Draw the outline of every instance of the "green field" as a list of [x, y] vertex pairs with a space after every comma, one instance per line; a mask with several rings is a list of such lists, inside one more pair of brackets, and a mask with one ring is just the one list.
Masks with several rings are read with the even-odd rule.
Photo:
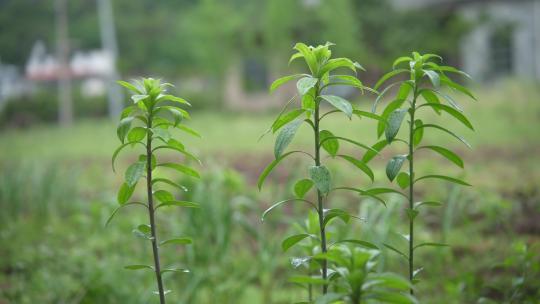
[[[146, 217], [135, 209], [121, 212], [107, 229], [104, 224], [115, 205], [115, 191], [123, 177], [110, 170], [110, 157], [118, 143], [113, 122], [104, 119], [79, 121], [71, 127], [61, 128], [51, 125], [34, 126], [26, 129], [0, 131], [0, 221], [0, 303], [154, 303], [151, 277], [144, 273], [131, 273], [122, 269], [123, 265], [150, 260], [150, 252], [144, 242], [135, 242], [129, 231]], [[450, 137], [434, 133], [426, 134], [426, 142], [441, 143], [454, 148], [466, 161], [466, 174], [436, 156], [429, 157], [418, 166], [421, 172], [440, 171], [467, 179], [475, 187], [464, 189], [435, 184], [419, 189], [426, 197], [447, 198], [444, 207], [427, 211], [418, 229], [420, 239], [448, 242], [453, 247], [427, 250], [420, 255], [425, 268], [423, 280], [418, 288], [424, 303], [515, 303], [521, 294], [537, 294], [540, 287], [540, 134], [540, 89], [513, 82], [478, 89], [478, 102], [460, 101], [476, 129], [474, 133], [448, 120], [449, 126], [465, 137], [474, 148], [468, 149]], [[306, 210], [290, 209], [262, 224], [259, 215], [272, 202], [289, 195], [291, 185], [282, 183], [285, 177], [296, 174], [283, 169], [271, 175], [271, 185], [259, 194], [254, 183], [258, 174], [272, 158], [273, 135], [269, 134], [259, 141], [259, 137], [271, 124], [275, 113], [243, 114], [220, 111], [193, 112], [191, 126], [203, 135], [202, 139], [180, 136], [202, 157], [204, 178], [187, 196], [201, 202], [205, 208], [160, 218], [168, 229], [194, 236], [196, 242], [191, 248], [165, 253], [166, 262], [185, 264], [193, 268], [191, 275], [168, 278], [169, 284], [179, 286], [171, 296], [173, 303], [218, 303], [290, 303], [306, 296], [302, 289], [286, 283], [286, 276], [296, 272], [287, 264], [291, 253], [282, 253], [279, 246], [293, 215]], [[394, 197], [387, 208], [354, 197], [338, 196], [332, 201], [368, 218], [366, 222], [355, 224], [339, 233], [359, 233], [366, 239], [385, 239], [400, 246], [396, 235], [404, 231], [405, 222], [399, 199]], [[341, 135], [365, 142], [375, 142], [375, 123], [369, 119], [346, 121], [330, 115], [323, 125]], [[370, 186], [367, 179], [330, 158], [327, 163], [343, 169], [337, 180], [365, 188]], [[394, 147], [379, 155], [374, 166], [379, 181], [384, 181], [384, 163], [396, 151]], [[383, 265], [396, 270], [402, 266], [392, 252], [385, 252]], [[311, 144], [302, 129], [294, 145], [310, 148]], [[137, 154], [124, 153], [119, 164], [121, 168]], [[370, 109], [369, 100], [361, 99], [357, 103], [360, 108]], [[290, 166], [304, 165], [301, 160], [290, 160]], [[352, 146], [344, 147], [352, 153], [362, 154]], [[433, 115], [433, 119], [447, 120], [447, 117]], [[147, 287], [134, 289], [133, 285]]]

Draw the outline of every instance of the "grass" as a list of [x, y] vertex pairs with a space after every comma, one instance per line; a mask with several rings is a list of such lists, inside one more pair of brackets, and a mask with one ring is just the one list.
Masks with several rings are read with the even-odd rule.
[[[109, 163], [112, 152], [118, 143], [113, 122], [106, 120], [85, 120], [65, 129], [52, 125], [35, 126], [28, 129], [0, 131], [0, 204], [3, 213], [20, 215], [2, 221], [0, 235], [0, 303], [111, 303], [118, 302], [141, 303], [156, 300], [147, 296], [151, 290], [132, 291], [129, 284], [117, 284], [134, 279], [144, 285], [147, 274], [127, 273], [120, 268], [137, 260], [147, 261], [149, 256], [144, 243], [132, 245], [133, 239], [125, 234], [141, 222], [136, 210], [120, 215], [106, 232], [102, 226], [114, 205], [115, 190], [122, 176], [111, 172]], [[540, 181], [540, 113], [540, 90], [513, 82], [477, 90], [479, 98], [477, 103], [462, 103], [478, 132], [472, 134], [457, 124], [449, 126], [472, 142], [473, 150], [467, 150], [449, 137], [426, 133], [426, 142], [442, 142], [455, 148], [467, 161], [467, 178], [475, 187], [457, 192], [444, 208], [427, 212], [419, 226], [419, 238], [426, 240], [446, 240], [454, 246], [439, 252], [436, 257], [430, 252], [420, 292], [426, 303], [476, 303], [482, 297], [495, 299], [493, 303], [503, 303], [509, 296], [498, 293], [501, 288], [523, 280], [525, 285], [522, 290], [540, 285], [538, 279], [520, 275], [522, 253], [517, 248], [526, 243], [534, 254], [528, 258], [534, 267], [539, 259], [538, 220], [540, 195], [536, 189]], [[304, 292], [288, 284], [271, 285], [273, 281], [282, 281], [290, 271], [286, 257], [269, 244], [279, 244], [279, 238], [286, 233], [283, 222], [290, 222], [289, 214], [303, 209], [288, 209], [261, 225], [259, 218], [270, 194], [275, 198], [286, 196], [291, 185], [281, 186], [272, 185], [273, 180], [283, 177], [286, 171], [276, 172], [269, 181], [269, 187], [261, 194], [255, 192], [254, 179], [272, 155], [273, 137], [268, 135], [258, 142], [259, 137], [271, 123], [275, 112], [252, 116], [223, 112], [195, 112], [192, 125], [205, 136], [202, 140], [185, 137], [190, 147], [197, 147], [204, 161], [208, 185], [198, 190], [201, 199], [228, 209], [213, 212], [215, 226], [233, 230], [231, 240], [219, 240], [228, 248], [217, 247], [214, 237], [221, 235], [196, 217], [171, 219], [172, 231], [182, 231], [190, 221], [207, 229], [198, 248], [212, 248], [202, 256], [191, 253], [188, 265], [195, 261], [199, 273], [220, 277], [246, 278], [246, 280], [213, 281], [203, 276], [192, 288], [198, 298], [192, 303], [211, 303], [212, 294], [239, 300], [233, 303], [289, 303]], [[396, 232], [404, 231], [399, 201], [395, 207], [383, 208], [368, 203], [359, 205], [361, 216], [381, 215], [352, 229], [394, 240]], [[375, 124], [368, 120], [349, 122], [330, 116], [324, 125], [339, 135], [374, 142]], [[418, 171], [448, 171], [450, 175], [462, 172], [434, 157], [421, 163]], [[456, 190], [443, 185], [425, 187], [426, 197], [441, 198]], [[393, 152], [388, 150], [374, 166], [379, 181], [384, 181], [384, 163]], [[346, 171], [338, 177], [353, 183], [366, 183], [357, 172]], [[355, 209], [357, 200], [352, 197], [336, 197], [335, 202]], [[385, 265], [398, 270], [400, 265], [393, 255], [387, 252]], [[224, 162], [237, 169], [238, 173], [217, 168], [215, 164]], [[206, 260], [217, 259], [217, 267], [208, 267]], [[174, 284], [188, 284], [187, 278], [177, 278]], [[266, 296], [273, 293], [264, 291], [280, 290], [271, 301]], [[297, 141], [298, 145], [309, 145], [308, 139]], [[335, 167], [343, 164], [327, 161]], [[444, 266], [452, 262], [452, 270]], [[267, 259], [278, 255], [277, 261]], [[370, 108], [366, 101], [362, 107]]]
[[[450, 127], [455, 129], [471, 142], [475, 149], [483, 149], [498, 148], [517, 151], [524, 149], [537, 151], [540, 145], [540, 140], [537, 131], [540, 127], [540, 105], [537, 101], [540, 96], [539, 90], [512, 83], [508, 83], [503, 86], [483, 89], [478, 93], [479, 101], [472, 103], [463, 99], [462, 105], [471, 118], [472, 123], [477, 129], [476, 133], [468, 132], [457, 123], [450, 123]], [[87, 120], [78, 122], [72, 127], [62, 128], [52, 125], [35, 126], [29, 129], [15, 130], [3, 130], [0, 134], [0, 153], [5, 157], [20, 159], [32, 159], [55, 158], [69, 159], [108, 158], [118, 141], [115, 135], [114, 123], [107, 120]], [[190, 146], [194, 146], [207, 155], [228, 155], [240, 153], [257, 153], [263, 151], [270, 151], [273, 143], [271, 136], [266, 136], [258, 143], [258, 138], [271, 124], [275, 113], [252, 115], [208, 111], [193, 113], [195, 119], [190, 124], [204, 135], [204, 140], [192, 139], [185, 136]], [[330, 115], [323, 123], [323, 127], [339, 131], [342, 135], [374, 142], [374, 124], [365, 119], [361, 122], [349, 122]], [[430, 140], [444, 141], [453, 139], [432, 134]], [[362, 100], [357, 104], [362, 108], [367, 109], [371, 106], [367, 100]], [[304, 143], [301, 139], [300, 144], [309, 144], [307, 138]]]

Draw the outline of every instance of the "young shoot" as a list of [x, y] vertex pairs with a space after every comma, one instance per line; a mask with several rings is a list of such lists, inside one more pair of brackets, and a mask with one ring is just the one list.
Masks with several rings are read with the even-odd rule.
[[[309, 72], [282, 77], [273, 82], [270, 88], [271, 92], [291, 80], [296, 80], [297, 95], [288, 102], [272, 125], [268, 132], [278, 133], [274, 147], [275, 160], [266, 167], [259, 177], [258, 186], [260, 190], [266, 178], [278, 164], [286, 158], [297, 155], [308, 158], [312, 163], [309, 167], [299, 169], [306, 175], [294, 184], [294, 198], [275, 203], [263, 213], [263, 220], [269, 212], [282, 205], [292, 203], [302, 203], [308, 205], [316, 214], [316, 225], [310, 225], [306, 232], [287, 237], [281, 245], [284, 251], [302, 242], [313, 242], [317, 246], [312, 246], [307, 256], [295, 261], [306, 261], [318, 266], [318, 271], [313, 273], [312, 265], [308, 267], [310, 272], [308, 276], [295, 276], [295, 282], [308, 284], [310, 301], [313, 297], [311, 284], [321, 285], [321, 291], [323, 295], [328, 292], [329, 262], [326, 258], [312, 259], [311, 256], [320, 253], [325, 254], [328, 249], [327, 225], [334, 219], [341, 219], [347, 223], [352, 216], [345, 210], [328, 206], [328, 194], [336, 190], [348, 190], [362, 195], [375, 197], [371, 192], [349, 187], [333, 187], [331, 171], [323, 164], [323, 153], [327, 154], [330, 160], [341, 159], [357, 168], [368, 180], [373, 181], [373, 172], [364, 161], [340, 152], [340, 143], [353, 144], [363, 149], [372, 150], [369, 146], [338, 135], [324, 127], [324, 122], [331, 114], [340, 113], [350, 120], [353, 116], [374, 118], [376, 115], [354, 108], [349, 101], [339, 96], [330, 94], [328, 88], [338, 85], [356, 88], [361, 91], [368, 90], [356, 76], [345, 73], [335, 73], [341, 71], [356, 73], [364, 68], [347, 58], [332, 58], [331, 43], [314, 47], [299, 43], [294, 46], [295, 53], [289, 61], [302, 60]], [[300, 150], [286, 151], [301, 125], [305, 125], [312, 131], [313, 149], [306, 151]], [[314, 192], [314, 201], [309, 196], [310, 191]]]
[[[414, 224], [421, 208], [431, 206], [440, 206], [441, 202], [417, 200], [415, 196], [415, 186], [422, 181], [437, 179], [465, 186], [471, 186], [466, 182], [457, 178], [439, 174], [432, 174], [420, 176], [415, 172], [416, 150], [428, 150], [441, 156], [460, 168], [464, 168], [464, 162], [456, 153], [447, 148], [436, 145], [422, 145], [424, 132], [439, 132], [457, 140], [469, 147], [471, 146], [461, 137], [439, 124], [427, 122], [421, 119], [429, 109], [440, 115], [448, 115], [455, 119], [469, 129], [474, 130], [473, 126], [463, 113], [463, 109], [459, 105], [447, 92], [441, 89], [445, 86], [450, 92], [457, 91], [472, 99], [476, 99], [468, 89], [452, 80], [448, 75], [469, 76], [455, 67], [440, 65], [435, 62], [442, 61], [440, 56], [432, 54], [422, 55], [414, 51], [411, 57], [400, 57], [394, 62], [392, 71], [384, 75], [376, 84], [375, 89], [399, 75], [406, 76], [406, 80], [396, 81], [385, 87], [373, 105], [373, 112], [375, 112], [379, 101], [388, 93], [391, 88], [398, 88], [396, 97], [386, 106], [381, 116], [385, 119], [378, 124], [378, 136], [386, 135], [384, 142], [388, 144], [399, 143], [406, 145], [407, 150], [391, 158], [386, 167], [386, 174], [390, 181], [396, 181], [399, 187], [405, 191], [404, 195], [408, 201], [406, 212], [409, 222], [409, 233], [406, 237], [408, 244], [408, 252], [403, 252], [389, 244], [385, 244], [388, 248], [407, 259], [409, 279], [413, 283], [418, 282], [418, 276], [422, 269], [415, 264], [414, 255], [416, 251], [429, 247], [439, 247], [448, 245], [434, 242], [415, 243]], [[398, 133], [405, 118], [408, 117], [408, 124], [406, 132], [406, 138], [399, 138]], [[409, 164], [407, 170], [402, 170], [404, 162]], [[413, 294], [415, 290], [411, 288], [409, 293]]]
[[[198, 158], [188, 151], [182, 142], [174, 137], [170, 129], [178, 129], [198, 137], [198, 133], [183, 124], [184, 119], [190, 118], [189, 113], [179, 106], [190, 106], [187, 100], [166, 93], [166, 87], [171, 85], [152, 78], [146, 78], [132, 83], [121, 81], [117, 82], [132, 92], [131, 100], [134, 102], [122, 112], [117, 131], [121, 144], [114, 153], [112, 159], [113, 172], [115, 168], [115, 161], [119, 153], [126, 147], [139, 148], [141, 153], [135, 162], [128, 167], [124, 175], [124, 181], [119, 190], [117, 199], [120, 205], [109, 218], [107, 224], [111, 221], [114, 215], [123, 207], [136, 205], [143, 206], [148, 213], [148, 222], [139, 224], [133, 231], [135, 235], [151, 243], [153, 258], [153, 265], [139, 264], [125, 266], [126, 269], [134, 270], [147, 269], [154, 272], [158, 290], [155, 292], [159, 297], [161, 304], [165, 304], [165, 295], [171, 291], [165, 289], [162, 277], [165, 272], [188, 273], [187, 269], [172, 267], [163, 267], [160, 258], [159, 251], [162, 246], [184, 245], [192, 243], [192, 239], [187, 237], [174, 237], [161, 241], [158, 237], [158, 226], [156, 220], [156, 212], [163, 212], [170, 207], [198, 208], [198, 204], [193, 202], [178, 200], [171, 190], [186, 191], [185, 187], [164, 176], [155, 176], [162, 169], [175, 171], [195, 178], [200, 178], [199, 173], [194, 169], [184, 164], [173, 162], [161, 162], [158, 157], [159, 152], [167, 150], [179, 153], [187, 159], [191, 159], [199, 162]], [[132, 196], [141, 178], [146, 191], [146, 201], [131, 201]]]

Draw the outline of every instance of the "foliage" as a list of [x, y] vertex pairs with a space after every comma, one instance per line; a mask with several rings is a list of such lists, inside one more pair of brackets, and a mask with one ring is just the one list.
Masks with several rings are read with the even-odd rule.
[[331, 277], [334, 292], [328, 294], [324, 297], [319, 298], [315, 303], [335, 303], [339, 301], [343, 301], [356, 304], [373, 302], [382, 303], [417, 303], [412, 296], [402, 293], [412, 287], [410, 282], [405, 279], [393, 273], [376, 273], [377, 259], [380, 252], [376, 249], [366, 249], [358, 247], [352, 248], [339, 244], [328, 251], [325, 258], [334, 261], [335, 265]]
[[[331, 43], [313, 47], [298, 42], [294, 48], [298, 52], [292, 55], [290, 62], [302, 58], [311, 73], [290, 75], [277, 79], [270, 87], [271, 91], [292, 80], [298, 79], [296, 85], [298, 92], [300, 106], [290, 110], [288, 109], [296, 97], [292, 98], [285, 106], [270, 128], [269, 132], [278, 133], [274, 147], [275, 160], [266, 167], [259, 177], [258, 185], [260, 190], [266, 178], [281, 161], [294, 154], [306, 155], [315, 163], [304, 172], [309, 177], [298, 180], [294, 186], [295, 198], [280, 201], [274, 204], [263, 213], [263, 219], [274, 209], [283, 205], [295, 202], [309, 205], [317, 213], [309, 218], [304, 232], [287, 237], [282, 243], [283, 252], [305, 241], [309, 241], [310, 246], [304, 249], [305, 256], [293, 259], [293, 265], [307, 264], [309, 276], [293, 276], [291, 282], [308, 285], [310, 303], [314, 298], [311, 285], [322, 285], [322, 301], [336, 300], [328, 292], [330, 281], [329, 264], [336, 261], [328, 256], [327, 227], [335, 218], [347, 223], [354, 216], [345, 210], [328, 206], [328, 193], [338, 190], [350, 191], [363, 196], [375, 197], [384, 204], [375, 194], [384, 193], [391, 190], [380, 188], [376, 190], [363, 190], [351, 187], [338, 187], [333, 185], [331, 172], [321, 161], [321, 148], [333, 159], [342, 159], [349, 163], [373, 181], [373, 173], [365, 160], [358, 159], [350, 155], [339, 153], [341, 143], [351, 144], [377, 154], [376, 150], [366, 145], [342, 136], [335, 135], [329, 130], [321, 129], [321, 123], [326, 116], [336, 113], [342, 113], [351, 120], [353, 115], [360, 117], [367, 117], [378, 120], [378, 116], [355, 108], [345, 98], [327, 94], [327, 88], [338, 85], [348, 86], [362, 90], [371, 90], [363, 85], [355, 76], [344, 74], [336, 74], [336, 70], [364, 70], [359, 64], [347, 58], [332, 58]], [[314, 154], [298, 150], [286, 152], [296, 133], [304, 123], [313, 129]], [[377, 249], [377, 246], [365, 241], [357, 240], [344, 240], [357, 245]], [[316, 201], [312, 202], [306, 195], [312, 190], [316, 193]], [[324, 104], [328, 104], [332, 109], [322, 113]], [[355, 303], [361, 300], [354, 295], [348, 295]], [[349, 292], [356, 292], [354, 287]]]
[[[127, 146], [135, 147], [140, 145], [145, 148], [145, 152], [139, 156], [138, 160], [130, 165], [125, 172], [125, 180], [118, 193], [118, 201], [120, 205], [111, 216], [109, 222], [119, 209], [132, 205], [142, 205], [148, 210], [149, 224], [140, 224], [132, 232], [137, 236], [151, 242], [154, 260], [154, 266], [139, 264], [124, 266], [129, 270], [150, 269], [155, 273], [158, 289], [157, 293], [160, 298], [160, 303], [165, 303], [165, 295], [170, 290], [165, 290], [162, 281], [162, 274], [168, 272], [186, 273], [190, 270], [171, 266], [162, 268], [159, 253], [159, 247], [166, 246], [192, 244], [192, 239], [188, 237], [177, 237], [161, 241], [158, 240], [156, 219], [155, 214], [159, 208], [175, 207], [198, 208], [199, 204], [183, 200], [178, 200], [166, 188], [185, 191], [185, 187], [174, 182], [164, 176], [156, 177], [153, 172], [159, 168], [171, 169], [191, 177], [200, 178], [199, 173], [194, 169], [183, 164], [172, 162], [159, 162], [156, 155], [158, 150], [171, 150], [179, 153], [189, 159], [199, 160], [185, 148], [184, 144], [173, 137], [168, 129], [175, 128], [199, 137], [198, 133], [183, 124], [183, 120], [190, 117], [188, 113], [176, 104], [183, 105], [190, 105], [187, 101], [179, 97], [167, 94], [166, 87], [171, 85], [151, 78], [147, 78], [130, 83], [119, 81], [118, 83], [133, 92], [131, 98], [134, 103], [123, 111], [117, 130], [117, 134], [122, 144], [114, 153], [112, 159], [113, 171], [117, 155]], [[129, 201], [139, 181], [143, 176], [146, 180], [147, 202]], [[176, 105], [165, 105], [166, 101], [174, 102]]]
[[[453, 81], [447, 74], [468, 75], [452, 67], [436, 64], [435, 60], [443, 60], [439, 56], [432, 54], [421, 55], [414, 51], [411, 57], [400, 57], [394, 62], [392, 71], [382, 76], [375, 86], [375, 90], [387, 81], [401, 75], [407, 75], [409, 79], [396, 81], [386, 87], [378, 97], [373, 106], [373, 112], [377, 109], [378, 101], [393, 87], [400, 87], [394, 100], [386, 106], [381, 115], [384, 119], [379, 122], [377, 131], [379, 138], [384, 132], [386, 143], [405, 143], [408, 147], [408, 154], [400, 154], [391, 158], [386, 167], [386, 174], [390, 181], [396, 181], [400, 188], [408, 190], [408, 194], [404, 194], [409, 203], [406, 212], [409, 222], [409, 234], [405, 236], [409, 244], [408, 252], [405, 253], [389, 244], [385, 246], [408, 260], [410, 282], [416, 283], [423, 268], [415, 268], [414, 259], [414, 252], [425, 247], [444, 247], [449, 245], [433, 242], [414, 243], [414, 221], [423, 207], [439, 206], [443, 203], [436, 201], [416, 201], [414, 188], [418, 181], [436, 179], [450, 182], [460, 185], [471, 186], [466, 182], [460, 179], [444, 175], [436, 174], [418, 176], [414, 170], [415, 152], [421, 149], [429, 150], [440, 155], [457, 166], [463, 168], [463, 160], [454, 152], [444, 147], [433, 145], [421, 145], [425, 130], [441, 131], [455, 138], [470, 147], [464, 139], [439, 124], [427, 123], [417, 117], [427, 109], [431, 109], [439, 115], [443, 113], [450, 115], [468, 128], [474, 130], [473, 126], [466, 117], [462, 114], [463, 110], [452, 97], [441, 91], [441, 86], [445, 86], [453, 90], [460, 92], [473, 99], [476, 99], [468, 89]], [[408, 123], [408, 139], [400, 139], [397, 135], [407, 113], [409, 118]], [[408, 172], [401, 170], [403, 164], [408, 161]]]
[[[37, 124], [56, 122], [58, 118], [58, 103], [56, 94], [41, 88], [35, 95], [29, 96], [23, 96], [7, 100], [5, 104], [0, 110], [0, 127], [28, 127]], [[79, 94], [74, 94], [74, 111], [77, 118], [89, 118], [105, 116], [107, 112], [107, 104], [105, 97], [91, 97], [93, 98], [84, 97]]]

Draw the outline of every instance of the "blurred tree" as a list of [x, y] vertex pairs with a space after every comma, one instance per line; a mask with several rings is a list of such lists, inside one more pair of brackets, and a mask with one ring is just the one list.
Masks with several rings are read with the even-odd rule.
[[[211, 91], [219, 92], [218, 86], [230, 65], [241, 59], [261, 62], [274, 69], [285, 68], [286, 63], [279, 61], [279, 66], [270, 55], [280, 59], [287, 55], [296, 41], [304, 41], [313, 45], [330, 41], [339, 45], [339, 56], [346, 56], [368, 64], [368, 71], [373, 74], [387, 68], [391, 59], [410, 50], [439, 53], [455, 63], [459, 38], [467, 29], [467, 25], [452, 11], [431, 9], [429, 14], [418, 10], [404, 11], [394, 9], [389, 0], [202, 0], [117, 0], [113, 1], [119, 48], [119, 70], [123, 75], [148, 74], [170, 78], [180, 75], [191, 75], [202, 76], [214, 84]], [[5, 62], [23, 65], [28, 57], [32, 44], [38, 39], [44, 40], [51, 49], [55, 36], [51, 23], [54, 19], [53, 0], [1, 0], [0, 5], [0, 58]], [[101, 48], [96, 1], [69, 1], [70, 27], [70, 44], [74, 50]]]

